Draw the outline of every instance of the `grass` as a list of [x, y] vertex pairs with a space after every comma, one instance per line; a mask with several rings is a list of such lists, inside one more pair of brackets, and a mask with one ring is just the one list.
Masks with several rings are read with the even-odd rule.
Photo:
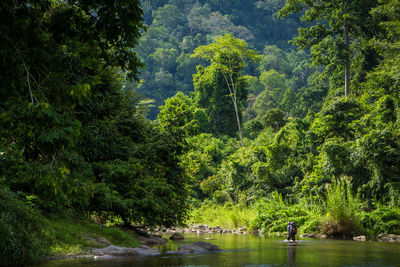
[[326, 215], [321, 225], [321, 229], [322, 233], [332, 236], [340, 236], [351, 237], [362, 232], [360, 225], [361, 225], [359, 215], [361, 208], [361, 202], [358, 195], [353, 195], [351, 188], [351, 180], [347, 177], [342, 177], [337, 180], [333, 180], [333, 183], [327, 186], [326, 191]]
[[[321, 233], [333, 236], [343, 235], [349, 237], [360, 232], [360, 221], [358, 215], [361, 209], [359, 197], [351, 193], [351, 182], [343, 178], [327, 187], [326, 197], [317, 196], [299, 199], [298, 202], [290, 203], [284, 200], [281, 194], [276, 191], [272, 193], [267, 197], [259, 200], [249, 207], [245, 207], [230, 204], [220, 205], [206, 204], [192, 211], [188, 222], [198, 224], [207, 224], [210, 226], [221, 226], [225, 228], [232, 229], [240, 227], [246, 227], [254, 230], [259, 229], [263, 233], [278, 233], [286, 232], [288, 222], [292, 221], [296, 223], [299, 233]], [[370, 217], [365, 219], [371, 221]]]
[[45, 232], [50, 241], [50, 255], [68, 255], [87, 254], [92, 248], [105, 246], [92, 240], [100, 237], [104, 237], [114, 245], [128, 247], [136, 247], [140, 246], [140, 243], [133, 234], [114, 227], [105, 227], [85, 221], [80, 221], [57, 219], [46, 219]]
[[289, 221], [294, 221], [299, 228], [299, 232], [316, 232], [323, 218], [320, 209], [317, 209], [315, 205], [305, 201], [294, 204], [289, 204], [284, 201], [278, 192], [274, 192], [267, 198], [259, 200], [251, 206], [247, 207], [242, 205], [224, 204], [226, 205], [207, 204], [193, 210], [187, 223], [198, 224], [206, 224], [212, 227], [218, 226], [230, 229], [245, 227], [251, 230], [260, 230], [264, 233], [285, 232]]
[[245, 227], [249, 227], [251, 222], [255, 219], [256, 213], [253, 209], [245, 207], [238, 205], [232, 205], [228, 204], [224, 205], [215, 205], [211, 204], [209, 205], [204, 205], [199, 208], [192, 211], [190, 215], [190, 219], [186, 223], [201, 224], [206, 224], [212, 227], [219, 226], [228, 229], [233, 229]]

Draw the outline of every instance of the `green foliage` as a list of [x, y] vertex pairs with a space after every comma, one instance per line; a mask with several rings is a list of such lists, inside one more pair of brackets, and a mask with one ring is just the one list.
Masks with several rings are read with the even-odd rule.
[[253, 209], [236, 205], [232, 205], [228, 204], [224, 205], [204, 204], [199, 208], [191, 211], [190, 218], [186, 223], [202, 224], [206, 224], [212, 227], [219, 226], [228, 229], [235, 229], [245, 227], [249, 227], [254, 219], [255, 213]]
[[42, 229], [43, 222], [44, 218], [39, 213], [35, 211], [19, 199], [5, 187], [1, 187], [0, 192], [0, 266], [7, 266], [24, 265], [36, 263], [42, 259], [47, 253], [49, 244], [47, 239]]
[[378, 6], [371, 11], [372, 15], [379, 23], [379, 29], [381, 34], [379, 36], [375, 36], [371, 41], [372, 45], [377, 49], [384, 59], [376, 70], [372, 74], [373, 79], [380, 81], [375, 85], [389, 89], [394, 90], [398, 89], [399, 83], [399, 55], [398, 48], [399, 44], [400, 18], [397, 11], [399, 10], [400, 4], [396, 1], [390, 0], [388, 1], [380, 1]]
[[[208, 131], [217, 134], [223, 134], [231, 136], [235, 136], [237, 133], [237, 125], [234, 108], [227, 89], [225, 80], [222, 74], [216, 70], [211, 69], [207, 70], [199, 66], [198, 71], [194, 76], [194, 85], [198, 94], [198, 105], [206, 111], [206, 114], [209, 119]], [[237, 103], [240, 110], [246, 99], [246, 93], [244, 80], [239, 78], [237, 90]], [[242, 116], [240, 112], [238, 116]]]
[[[359, 144], [360, 146], [360, 153], [365, 162], [365, 166], [370, 172], [370, 179], [368, 183], [368, 186], [371, 191], [372, 188], [372, 194], [376, 194], [380, 198], [387, 200], [393, 199], [392, 193], [399, 192], [399, 188], [398, 179], [400, 171], [399, 168], [399, 153], [398, 155], [399, 147], [398, 130], [389, 127], [379, 130], [374, 129], [362, 137]], [[398, 201], [395, 201], [398, 206]]]
[[[350, 236], [357, 233], [399, 233], [400, 166], [399, 23], [399, 1], [321, 1], [289, 0], [247, 1], [142, 1], [147, 29], [136, 48], [139, 34], [144, 28], [138, 1], [39, 1], [33, 3], [4, 1], [0, 3], [0, 89], [0, 205], [2, 265], [33, 263], [48, 252], [48, 241], [52, 243], [52, 253], [79, 253], [96, 244], [85, 239], [84, 232], [93, 237], [104, 236], [117, 245], [137, 246], [136, 241], [115, 229], [94, 227], [84, 222], [43, 221], [38, 210], [46, 214], [85, 214], [94, 212], [102, 218], [118, 218], [112, 223], [140, 227], [181, 225], [188, 217], [188, 201], [197, 207], [189, 221], [233, 228], [244, 226], [269, 232], [286, 232], [287, 221], [296, 221], [300, 231]], [[294, 43], [311, 51], [312, 63], [307, 52], [291, 50], [287, 44], [299, 24], [296, 15], [279, 22], [275, 13], [282, 7], [281, 16], [301, 11], [308, 28], [300, 28]], [[341, 98], [343, 67], [351, 62], [352, 97]], [[154, 99], [155, 106], [161, 109], [156, 121], [147, 121], [141, 94]], [[146, 62], [147, 68], [138, 74], [140, 63], [134, 51]], [[155, 118], [159, 110], [151, 109], [148, 117]], [[342, 28], [349, 30], [348, 45]], [[353, 179], [334, 180], [342, 175]], [[251, 47], [264, 52], [260, 57]], [[241, 145], [236, 139], [239, 130]]]
[[[198, 67], [194, 79], [195, 95], [181, 102], [195, 101], [204, 109], [203, 118], [210, 118], [208, 129], [199, 130], [210, 134], [185, 133], [188, 149], [180, 159], [186, 175], [190, 178], [188, 187], [194, 204], [209, 201], [221, 205], [248, 205], [253, 209], [258, 209], [258, 214], [250, 224], [265, 231], [285, 231], [288, 220], [296, 221], [303, 231], [320, 231], [333, 235], [348, 235], [366, 231], [365, 226], [376, 222], [380, 226], [371, 231], [398, 231], [392, 227], [397, 219], [380, 221], [371, 214], [381, 214], [376, 203], [384, 203], [396, 208], [399, 204], [399, 132], [398, 31], [399, 16], [391, 11], [399, 9], [396, 1], [350, 1], [344, 4], [339, 1], [323, 1], [316, 3], [300, 0], [292, 0], [285, 3], [281, 1], [260, 1], [247, 3], [248, 10], [263, 10], [267, 15], [264, 22], [282, 6], [280, 14], [286, 16], [295, 12], [302, 12], [303, 21], [311, 23], [304, 28], [299, 28], [299, 36], [293, 41], [302, 48], [310, 49], [311, 59], [306, 51], [283, 50], [279, 43], [268, 42], [267, 46], [258, 42], [260, 34], [256, 26], [247, 27], [257, 40], [242, 37], [250, 45], [255, 44], [256, 49], [264, 49], [259, 62], [249, 64], [239, 56], [247, 47], [244, 42], [227, 35], [215, 38], [219, 34], [234, 32], [233, 25], [247, 21], [245, 16], [223, 16], [229, 6], [233, 9], [228, 14], [246, 14], [235, 9], [244, 7], [241, 0], [223, 5], [221, 1], [190, 5], [190, 1], [177, 3], [169, 2], [180, 10], [177, 14], [186, 16], [188, 35], [183, 38], [173, 31], [169, 40], [161, 24], [149, 34], [159, 33], [159, 46], [169, 50], [181, 44], [180, 61], [185, 66], [193, 66], [192, 58], [187, 58], [190, 52], [210, 62], [209, 67]], [[237, 96], [238, 118], [243, 124], [246, 147], [239, 148], [235, 139], [237, 119], [229, 96]], [[344, 68], [349, 63], [351, 68], [352, 90], [351, 97], [341, 98]], [[179, 120], [182, 111], [174, 107], [162, 121]], [[163, 81], [169, 81], [175, 67], [173, 63], [171, 68], [159, 61], [165, 75]], [[229, 73], [237, 82], [237, 92], [222, 90], [235, 83], [226, 81]], [[334, 177], [351, 176], [352, 182], [339, 181], [328, 187]], [[181, 120], [178, 127], [166, 127], [175, 130], [191, 121], [193, 112], [189, 111], [186, 120]], [[343, 29], [348, 31], [349, 44]], [[156, 58], [171, 59], [157, 54]], [[157, 50], [153, 44], [151, 54]], [[181, 76], [189, 77], [188, 71]], [[225, 133], [230, 137], [220, 137]]]
[[138, 67], [142, 65], [131, 48], [136, 44], [140, 31], [143, 27], [141, 20], [141, 12], [138, 1], [117, 1], [111, 4], [106, 1], [58, 2], [43, 0], [32, 4], [28, 1], [22, 1], [17, 4], [7, 1], [1, 3], [1, 37], [0, 53], [5, 59], [0, 66], [0, 85], [1, 109], [0, 127], [2, 159], [0, 163], [0, 176], [7, 177], [6, 184], [14, 191], [21, 191], [28, 195], [35, 194], [38, 198], [37, 204], [44, 210], [56, 212], [65, 207], [80, 209], [87, 207], [89, 201], [93, 182], [91, 169], [78, 152], [76, 147], [80, 140], [82, 123], [77, 114], [86, 97], [102, 82], [100, 77], [103, 73], [126, 71], [130, 77], [136, 77]]
[[[125, 224], [133, 224], [137, 226], [150, 225], [168, 225], [179, 224], [185, 216], [185, 185], [182, 171], [177, 162], [177, 156], [182, 148], [179, 140], [169, 132], [159, 129], [152, 123], [136, 112], [133, 97], [128, 90], [123, 92], [117, 84], [112, 85], [113, 79], [109, 80], [105, 79], [100, 87], [85, 99], [88, 103], [82, 107], [81, 115], [85, 125], [82, 129], [82, 139], [79, 146], [80, 152], [91, 166], [94, 176], [93, 194], [90, 205], [91, 210], [120, 216]], [[102, 103], [107, 103], [106, 107]]]
[[88, 253], [93, 247], [103, 247], [104, 245], [92, 241], [100, 237], [106, 238], [111, 244], [119, 246], [130, 247], [136, 247], [140, 245], [140, 243], [135, 237], [133, 233], [126, 232], [120, 229], [113, 227], [105, 227], [82, 220], [49, 219], [45, 221], [45, 233], [50, 242], [50, 255], [76, 255]]
[[[14, 192], [19, 192], [22, 198], [29, 197], [29, 204], [48, 214], [82, 214], [88, 211], [96, 211], [100, 214], [119, 216], [124, 224], [138, 227], [158, 225], [170, 226], [181, 223], [186, 215], [186, 187], [182, 169], [178, 163], [178, 156], [182, 151], [182, 144], [176, 140], [171, 132], [144, 118], [140, 108], [136, 108], [139, 96], [127, 86], [127, 78], [137, 78], [138, 68], [142, 66], [133, 50], [144, 27], [141, 20], [142, 12], [137, 1], [50, 1], [42, 0], [33, 4], [28, 1], [13, 2], [1, 2], [0, 53], [5, 59], [0, 66], [0, 97], [0, 180]], [[174, 49], [160, 48], [154, 54], [154, 58], [161, 58], [168, 70], [173, 69], [178, 52]], [[42, 249], [38, 244], [38, 254]]]
[[[262, 48], [266, 42], [279, 45], [279, 47], [289, 47], [287, 41], [296, 33], [296, 27], [299, 23], [295, 15], [286, 21], [277, 20], [274, 13], [263, 8], [259, 1], [253, 0], [246, 3], [239, 1], [232, 3], [217, 1], [208, 2], [191, 0], [183, 1], [142, 1], [141, 6], [144, 11], [144, 19], [148, 29], [143, 35], [136, 50], [141, 58], [146, 64], [146, 68], [141, 73], [140, 77], [142, 82], [137, 88], [140, 93], [155, 100], [155, 106], [150, 108], [148, 118], [155, 119], [158, 113], [158, 106], [162, 105], [164, 100], [181, 91], [187, 94], [194, 89], [191, 76], [196, 72], [196, 66], [205, 61], [188, 57], [196, 47], [209, 44], [214, 41], [216, 37], [229, 33], [247, 42], [253, 47]], [[159, 56], [158, 49], [162, 49], [174, 58], [174, 64], [165, 64], [163, 56]], [[251, 74], [256, 76], [256, 66], [252, 66]], [[284, 3], [278, 2], [274, 10]], [[280, 29], [271, 28], [273, 25]]]
[[343, 98], [339, 98], [332, 101], [326, 102], [324, 106], [321, 111], [321, 118], [314, 120], [314, 125], [311, 126], [312, 131], [314, 131], [318, 136], [331, 137], [342, 137], [346, 139], [352, 139], [354, 136], [354, 128], [351, 123], [360, 118], [362, 114], [362, 110], [359, 103], [356, 100]]
[[383, 233], [390, 234], [388, 233], [396, 234], [400, 234], [400, 212], [399, 207], [390, 207], [382, 205], [377, 205], [376, 209], [370, 212], [365, 212], [361, 213], [360, 220], [362, 226], [367, 232], [372, 233]]
[[257, 137], [260, 132], [264, 129], [264, 127], [262, 123], [256, 120], [252, 120], [247, 122], [244, 124], [244, 132], [245, 136], [247, 136], [253, 138]]
[[[197, 75], [194, 78], [195, 89], [199, 92], [201, 100], [199, 101], [200, 105], [209, 107], [212, 102], [225, 102], [225, 104], [232, 102], [236, 121], [242, 146], [244, 146], [243, 140], [243, 136], [241, 128], [241, 114], [243, 103], [247, 97], [247, 92], [244, 77], [243, 79], [242, 72], [248, 61], [254, 61], [258, 60], [259, 56], [255, 51], [247, 48], [247, 43], [243, 40], [233, 37], [230, 33], [216, 38], [216, 41], [206, 46], [200, 46], [195, 49], [192, 57], [202, 58], [210, 62], [210, 65], [204, 69], [199, 66]], [[217, 124], [224, 120], [218, 116], [213, 116], [210, 114], [220, 109], [213, 109], [207, 108], [210, 115], [210, 120]], [[212, 73], [213, 77], [218, 76], [216, 84], [211, 77], [205, 78], [206, 73]], [[219, 131], [216, 133], [229, 134], [233, 134], [228, 131]], [[204, 86], [203, 83], [208, 84], [212, 83], [214, 87]], [[225, 96], [223, 97], [213, 97], [215, 93], [218, 96]], [[227, 107], [223, 108], [222, 109], [233, 109]]]
[[277, 131], [286, 124], [287, 121], [284, 112], [279, 109], [269, 109], [262, 118], [262, 121], [266, 127], [270, 127], [275, 131]]
[[322, 233], [332, 236], [340, 236], [351, 237], [360, 232], [360, 219], [358, 215], [361, 204], [358, 195], [353, 195], [352, 191], [351, 180], [347, 177], [342, 177], [341, 179], [333, 180], [332, 184], [327, 185], [326, 192], [326, 217], [322, 223], [321, 228]]
[[184, 168], [186, 177], [190, 178], [190, 182], [188, 183], [190, 195], [195, 198], [201, 200], [211, 196], [216, 190], [220, 190], [222, 185], [220, 178], [214, 175], [222, 161], [225, 158], [235, 150], [237, 146], [230, 143], [222, 139], [216, 138], [209, 134], [201, 134], [186, 139], [187, 145], [187, 152], [181, 157], [180, 164]]
[[354, 85], [358, 87], [357, 83], [365, 77], [365, 72], [372, 69], [376, 63], [377, 54], [369, 48], [363, 40], [372, 38], [375, 34], [376, 22], [369, 12], [378, 5], [378, 1], [364, 0], [347, 1], [344, 5], [342, 1], [322, 1], [315, 3], [303, 0], [289, 0], [279, 12], [280, 17], [288, 16], [293, 13], [302, 13], [301, 19], [310, 25], [298, 29], [299, 36], [294, 39], [294, 43], [302, 48], [311, 49], [311, 56], [315, 65], [323, 65], [325, 68], [324, 75], [324, 79], [329, 81], [331, 89], [339, 89], [344, 85], [342, 77], [346, 66], [350, 69], [350, 63], [353, 70], [352, 74], [355, 78]]
[[291, 72], [291, 68], [292, 68], [285, 52], [281, 49], [274, 45], [270, 46], [266, 45], [263, 51], [263, 54], [261, 58], [260, 66], [259, 67], [260, 71], [265, 71], [274, 70], [278, 72], [279, 73], [290, 74]]
[[257, 218], [254, 224], [258, 229], [262, 229], [263, 232], [286, 232], [287, 223], [290, 221], [294, 221], [299, 229], [305, 220], [307, 214], [303, 211], [294, 206], [290, 206], [286, 204], [283, 200], [282, 195], [275, 191], [266, 198], [256, 203], [255, 208], [257, 212]]
[[179, 9], [179, 8], [174, 5], [167, 4], [162, 7], [158, 8], [153, 14], [154, 19], [153, 21], [153, 25], [156, 26], [162, 26], [166, 27], [167, 30], [177, 32], [177, 31], [181, 32], [184, 30], [179, 28], [184, 24], [185, 20], [185, 16], [184, 15]]
[[280, 73], [273, 69], [272, 69], [268, 71], [263, 71], [260, 76], [260, 81], [262, 85], [266, 88], [266, 90], [270, 91], [273, 97], [274, 101], [276, 101], [276, 103], [280, 103], [282, 101], [284, 93], [287, 89], [286, 78], [284, 74], [280, 74]]
[[160, 126], [163, 130], [171, 133], [171, 135], [179, 140], [183, 140], [186, 136], [187, 137], [198, 134], [200, 131], [203, 132], [207, 131], [208, 119], [204, 109], [200, 109], [195, 101], [182, 93], [183, 92], [178, 92], [174, 97], [170, 98], [165, 101], [165, 105], [161, 107], [159, 115], [157, 117]]

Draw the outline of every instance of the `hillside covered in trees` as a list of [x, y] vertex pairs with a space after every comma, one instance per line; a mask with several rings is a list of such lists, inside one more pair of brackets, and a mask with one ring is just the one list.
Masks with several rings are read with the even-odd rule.
[[[0, 265], [33, 263], [66, 247], [67, 243], [60, 243], [64, 222], [94, 218], [108, 226], [117, 226], [136, 230], [159, 226], [170, 227], [190, 222], [216, 224], [225, 221], [227, 227], [245, 226], [265, 232], [283, 232], [288, 221], [295, 221], [301, 232], [319, 232], [331, 236], [351, 236], [358, 234], [400, 233], [400, 4], [395, 0], [330, 1], [278, 0], [227, 1], [223, 0], [115, 1], [15, 1], [7, 0], [0, 2], [0, 230]], [[132, 245], [134, 241], [113, 232], [109, 235]]]
[[[344, 5], [339, 1], [323, 1], [313, 4], [306, 1], [233, 1], [228, 4], [222, 1], [171, 1], [164, 5], [145, 5], [153, 11], [146, 13], [147, 31], [139, 42], [138, 53], [147, 66], [139, 75], [142, 79], [136, 91], [155, 101], [148, 115], [152, 119], [157, 113], [156, 122], [179, 140], [184, 148], [180, 161], [187, 177], [190, 203], [195, 209], [192, 222], [216, 224], [218, 206], [227, 212], [233, 208], [253, 211], [254, 218], [242, 219], [229, 225], [236, 228], [240, 224], [267, 231], [284, 231], [288, 220], [296, 221], [306, 231], [320, 231], [331, 235], [350, 236], [357, 233], [399, 232], [399, 196], [400, 190], [399, 148], [398, 28], [398, 4], [392, 1], [351, 1]], [[168, 33], [169, 37], [161, 41], [152, 37], [155, 31]], [[158, 111], [159, 100], [169, 97]]]

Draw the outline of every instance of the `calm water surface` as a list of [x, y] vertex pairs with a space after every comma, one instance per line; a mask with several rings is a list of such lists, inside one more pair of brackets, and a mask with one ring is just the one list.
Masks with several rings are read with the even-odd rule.
[[199, 241], [209, 242], [217, 245], [225, 251], [216, 253], [180, 255], [169, 255], [164, 252], [175, 250], [183, 243], [170, 241], [160, 249], [161, 255], [146, 257], [128, 257], [109, 259], [86, 259], [53, 261], [40, 265], [40, 267], [63, 267], [78, 266], [82, 267], [89, 266], [108, 267], [125, 266], [191, 266], [245, 266], [249, 267], [268, 266], [400, 266], [400, 243], [362, 242], [343, 240], [301, 239], [295, 244], [286, 243], [275, 237], [260, 237], [252, 235], [218, 234], [213, 235], [209, 234], [205, 235], [185, 234], [185, 243], [191, 243]]

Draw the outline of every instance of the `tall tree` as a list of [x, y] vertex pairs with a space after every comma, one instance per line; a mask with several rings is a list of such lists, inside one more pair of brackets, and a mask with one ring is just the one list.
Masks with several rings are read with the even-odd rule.
[[225, 88], [229, 93], [234, 109], [237, 125], [242, 146], [244, 146], [240, 115], [241, 111], [238, 104], [238, 89], [242, 77], [242, 72], [246, 64], [247, 60], [257, 60], [259, 56], [256, 52], [247, 48], [247, 43], [243, 40], [236, 38], [230, 34], [216, 38], [215, 42], [205, 46], [201, 46], [195, 49], [192, 57], [199, 57], [208, 60], [211, 64], [205, 68], [205, 72], [216, 70], [222, 75], [225, 83]]
[[370, 13], [371, 9], [375, 7], [378, 1], [374, 0], [323, 0], [319, 1], [299, 0], [288, 0], [283, 8], [279, 12], [280, 17], [287, 16], [292, 13], [298, 13], [305, 10], [302, 20], [312, 26], [304, 28], [299, 28], [299, 36], [294, 39], [294, 43], [305, 49], [311, 48], [311, 52], [314, 64], [326, 65], [328, 72], [343, 72], [343, 67], [339, 68], [337, 66], [344, 66], [344, 80], [345, 94], [346, 98], [350, 92], [351, 65], [356, 57], [361, 56], [361, 63], [366, 56], [373, 54], [370, 50], [365, 48], [363, 40], [373, 37], [375, 27], [373, 18]]

